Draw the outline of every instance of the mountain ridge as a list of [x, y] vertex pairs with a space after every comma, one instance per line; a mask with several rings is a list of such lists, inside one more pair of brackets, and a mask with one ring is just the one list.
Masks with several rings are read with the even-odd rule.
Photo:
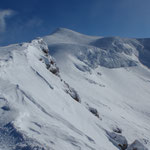
[[[28, 43], [17, 44], [4, 47], [0, 47], [0, 116], [0, 149], [7, 150], [22, 150], [26, 149], [31, 150], [37, 149], [38, 150], [75, 150], [79, 149], [86, 150], [131, 150], [135, 149], [140, 150], [148, 150], [150, 147], [150, 114], [149, 108], [150, 106], [149, 100], [150, 94], [150, 71], [147, 67], [149, 64], [149, 54], [145, 59], [145, 52], [143, 55], [143, 50], [149, 53], [149, 46], [148, 41], [139, 41], [135, 39], [107, 38], [99, 37], [91, 37], [67, 30], [61, 29], [57, 32], [45, 37], [35, 39]], [[141, 59], [145, 63], [141, 64]], [[136, 64], [130, 64], [131, 62]]]

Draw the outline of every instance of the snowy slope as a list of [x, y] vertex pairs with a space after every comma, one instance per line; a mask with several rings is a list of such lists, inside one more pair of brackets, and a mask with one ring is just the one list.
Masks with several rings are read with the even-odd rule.
[[7, 150], [30, 150], [34, 149], [41, 150], [81, 150], [126, 150], [145, 150], [150, 149], [150, 72], [148, 68], [150, 63], [149, 53], [150, 49], [149, 39], [122, 39], [118, 37], [112, 37], [108, 38], [87, 36], [67, 29], [59, 28], [50, 35], [45, 37], [36, 39], [28, 43], [18, 44], [0, 48], [0, 109], [0, 149]]

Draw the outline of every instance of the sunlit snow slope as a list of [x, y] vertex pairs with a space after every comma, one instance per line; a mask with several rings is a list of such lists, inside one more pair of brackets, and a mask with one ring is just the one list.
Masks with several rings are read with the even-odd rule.
[[150, 148], [150, 55], [150, 39], [128, 39], [116, 37], [110, 37], [108, 38], [87, 36], [67, 29], [59, 28], [50, 35], [42, 38], [38, 38], [28, 43], [12, 45], [0, 48], [0, 140], [0, 150], [126, 150], [149, 150]]

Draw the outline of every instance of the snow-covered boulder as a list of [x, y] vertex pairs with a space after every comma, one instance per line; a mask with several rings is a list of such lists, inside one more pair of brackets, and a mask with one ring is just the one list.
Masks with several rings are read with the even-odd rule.
[[128, 150], [148, 150], [140, 141], [136, 140], [130, 145], [129, 146], [127, 149]]
[[121, 150], [123, 150], [127, 149], [128, 145], [128, 143], [125, 137], [120, 134], [119, 134], [112, 132], [107, 132], [109, 131], [106, 132], [110, 141], [117, 147]]

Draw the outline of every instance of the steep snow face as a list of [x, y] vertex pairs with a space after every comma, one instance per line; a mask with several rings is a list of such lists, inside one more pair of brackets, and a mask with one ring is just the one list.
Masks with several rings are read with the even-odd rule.
[[105, 67], [112, 68], [126, 67], [135, 66], [138, 64], [138, 57], [137, 59], [139, 53], [137, 48], [140, 44], [137, 40], [131, 39], [123, 39], [116, 37], [111, 37], [109, 38], [102, 38], [97, 40], [93, 42], [91, 42], [92, 45], [102, 49], [103, 51], [103, 56], [99, 59], [102, 59], [102, 61], [101, 65]]
[[140, 41], [141, 46], [139, 46], [139, 52], [140, 56], [139, 54], [139, 60], [145, 65], [150, 68], [150, 60], [149, 62], [150, 58], [150, 39], [138, 39], [139, 43]]
[[[0, 77], [0, 85], [1, 83], [0, 92], [0, 107], [1, 105], [0, 114], [1, 115], [0, 122], [0, 149], [6, 150], [33, 149], [43, 150], [56, 149], [62, 149], [66, 150], [75, 149], [101, 149], [104, 147], [99, 144], [94, 144], [102, 137], [102, 141], [111, 146], [111, 144], [105, 135], [105, 131], [98, 128], [94, 122], [100, 122], [89, 111], [88, 109], [81, 105], [80, 97], [74, 88], [72, 87], [60, 77], [57, 67], [53, 58], [48, 53], [48, 49], [45, 43], [40, 39], [34, 40], [30, 43], [25, 43], [18, 45], [12, 45], [8, 47], [4, 47], [0, 49], [1, 56], [4, 56], [1, 58]], [[93, 140], [90, 134], [91, 132], [97, 139]], [[88, 124], [89, 120], [93, 120], [93, 124]], [[99, 134], [95, 129], [96, 127], [100, 132]], [[82, 126], [84, 121], [85, 127]]]
[[93, 37], [88, 36], [66, 29], [59, 28], [52, 35], [34, 40], [29, 43], [18, 44], [0, 48], [0, 127], [0, 149], [7, 150], [22, 150], [27, 149], [31, 150], [35, 149], [40, 150], [94, 150], [131, 150], [135, 149], [140, 150], [146, 150], [150, 148], [150, 94], [150, 72], [148, 68], [143, 65], [148, 65], [148, 55], [146, 59], [142, 49], [150, 50], [141, 39], [129, 39]]
[[[122, 132], [114, 135], [120, 139], [120, 135], [124, 137], [127, 141], [129, 145], [136, 140], [138, 140], [149, 148], [150, 147], [149, 142], [150, 132], [146, 129], [149, 128], [149, 116], [150, 112], [149, 110], [150, 104], [149, 100], [150, 96], [149, 86], [150, 88], [150, 72], [147, 67], [149, 55], [146, 60], [142, 55], [144, 47], [147, 47], [141, 40], [137, 39], [124, 39], [117, 37], [105, 38], [99, 37], [88, 39], [88, 43], [82, 42], [82, 40], [78, 43], [72, 42], [75, 36], [71, 36], [71, 41], [66, 43], [60, 42], [55, 35], [55, 44], [51, 41], [47, 42], [47, 43], [52, 55], [56, 60], [57, 64], [60, 69], [61, 77], [76, 89], [81, 98], [81, 102], [84, 106], [90, 110], [94, 110], [94, 115], [102, 119], [100, 125], [104, 127], [104, 129], [115, 132], [117, 129]], [[115, 141], [116, 138], [109, 138], [110, 133], [107, 137], [116, 147], [123, 147], [123, 145], [119, 146], [118, 142]], [[61, 34], [64, 40], [66, 35]], [[78, 35], [80, 40], [82, 38]], [[70, 30], [71, 34], [74, 33]], [[144, 64], [145, 60], [147, 64]], [[127, 144], [125, 147], [128, 148]], [[108, 149], [107, 145], [105, 148]], [[59, 32], [56, 34], [60, 34]], [[105, 122], [103, 125], [103, 121]], [[122, 141], [120, 144], [124, 142]]]

